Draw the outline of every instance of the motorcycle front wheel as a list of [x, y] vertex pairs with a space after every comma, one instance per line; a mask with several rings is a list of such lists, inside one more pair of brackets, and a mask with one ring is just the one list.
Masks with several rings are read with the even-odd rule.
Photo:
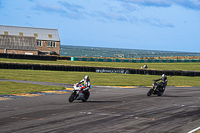
[[147, 96], [151, 96], [153, 92], [153, 89], [150, 89], [147, 94]]
[[73, 92], [69, 98], [69, 102], [73, 102], [74, 101], [76, 96], [76, 92]]

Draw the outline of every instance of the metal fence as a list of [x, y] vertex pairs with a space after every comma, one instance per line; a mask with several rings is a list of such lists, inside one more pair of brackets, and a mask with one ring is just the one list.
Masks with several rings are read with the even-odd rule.
[[200, 56], [200, 54], [198, 53], [156, 53], [154, 54], [114, 54], [114, 57], [119, 58], [147, 58], [162, 57], [186, 57], [190, 56], [191, 57], [195, 57]]

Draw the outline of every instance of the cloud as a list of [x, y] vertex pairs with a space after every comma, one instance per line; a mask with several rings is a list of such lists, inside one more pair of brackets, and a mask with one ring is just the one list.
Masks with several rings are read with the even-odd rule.
[[[104, 9], [100, 8], [93, 8], [93, 10], [89, 10], [85, 9], [86, 8], [82, 6], [77, 4], [73, 4], [63, 1], [57, 1], [59, 2], [52, 5], [43, 4], [39, 3], [35, 5], [33, 9], [38, 11], [41, 12], [45, 12], [53, 14], [58, 14], [63, 17], [73, 19], [79, 20], [81, 19], [85, 19], [90, 16], [91, 17], [97, 21], [105, 23], [106, 22], [111, 21], [122, 22], [126, 22], [134, 24], [143, 23], [153, 26], [156, 26], [161, 28], [172, 27], [170, 28], [174, 27], [174, 25], [166, 21], [161, 21], [160, 19], [146, 18], [138, 18], [137, 15], [137, 8], [139, 7], [134, 4], [122, 3], [118, 3], [113, 6], [113, 4], [109, 4], [103, 3], [104, 7]], [[120, 0], [123, 1], [127, 1], [132, 2], [137, 0]], [[140, 0], [144, 2], [148, 0]], [[132, 13], [135, 12], [135, 14]], [[155, 0], [157, 1], [159, 0]]]
[[123, 21], [127, 22], [128, 20], [127, 15], [125, 13], [128, 11], [124, 11], [124, 9], [118, 1], [117, 2], [113, 2], [113, 1], [109, 3], [104, 1], [105, 2], [102, 2], [97, 5], [96, 4], [95, 2], [94, 5], [95, 6], [97, 7], [93, 7], [91, 11], [90, 9], [86, 14], [87, 15], [93, 17], [91, 18], [96, 18], [96, 20], [100, 22], [105, 22], [103, 23], [110, 21], [121, 21], [119, 22]]
[[69, 12], [66, 10], [57, 5], [50, 5], [38, 3], [35, 7], [33, 7], [34, 10], [41, 11], [49, 13], [54, 13], [59, 14], [63, 17], [65, 17], [73, 19], [79, 19], [84, 18], [81, 16], [83, 15], [75, 12]]
[[175, 3], [179, 5], [187, 8], [196, 10], [200, 10], [200, 0], [185, 0], [179, 1], [181, 0], [176, 0], [176, 2]]
[[137, 11], [137, 10], [136, 6], [130, 5], [132, 4], [124, 3], [120, 6], [124, 7], [124, 9], [130, 12], [131, 11], [132, 12], [133, 11]]
[[114, 12], [110, 12], [106, 13], [101, 11], [97, 11], [93, 12], [91, 16], [93, 17], [104, 18], [111, 20], [122, 21], [127, 21], [127, 19], [118, 13]]
[[170, 7], [172, 4], [171, 0], [118, 0], [126, 3], [129, 2], [140, 5], [146, 6], [150, 6], [163, 7]]
[[127, 2], [136, 4], [146, 6], [162, 7], [169, 7], [173, 5], [178, 5], [183, 7], [192, 9], [196, 10], [200, 10], [200, 0], [117, 0], [120, 1], [127, 3]]
[[67, 9], [71, 11], [79, 13], [79, 9], [84, 9], [82, 6], [74, 4], [73, 5], [68, 3], [69, 2], [65, 2], [59, 1], [58, 3], [62, 5]]
[[152, 25], [153, 26], [154, 26], [158, 27], [163, 28], [167, 27], [172, 28], [174, 27], [174, 25], [166, 21], [160, 20], [161, 19], [150, 18], [146, 18], [142, 20], [141, 21], [141, 22]]
[[29, 19], [32, 18], [30, 16], [26, 15], [25, 17]]
[[96, 20], [100, 22], [105, 22], [103, 23], [110, 21], [127, 22], [133, 24], [137, 24], [137, 25], [141, 23], [144, 24], [161, 28], [173, 28], [174, 26], [173, 24], [165, 20], [164, 20], [157, 18], [145, 18], [145, 16], [138, 15], [138, 10], [139, 10], [138, 6], [134, 5], [135, 4], [122, 3], [117, 6], [113, 7], [112, 6], [112, 5], [107, 4], [106, 8], [104, 5], [104, 10], [93, 11], [92, 13], [88, 14], [89, 15], [94, 18], [96, 18]]
[[61, 9], [61, 8], [56, 5], [52, 5], [42, 4], [38, 3], [40, 4], [36, 4], [36, 6], [32, 8], [39, 11], [43, 11], [52, 13], [55, 12], [53, 13], [58, 13], [65, 12], [65, 11]]

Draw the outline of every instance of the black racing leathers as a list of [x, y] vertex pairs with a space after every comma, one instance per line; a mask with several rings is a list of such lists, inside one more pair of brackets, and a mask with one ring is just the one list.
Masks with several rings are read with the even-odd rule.
[[155, 81], [159, 81], [162, 80], [160, 83], [160, 85], [164, 87], [164, 89], [167, 85], [167, 81], [168, 83], [167, 77], [161, 77]]

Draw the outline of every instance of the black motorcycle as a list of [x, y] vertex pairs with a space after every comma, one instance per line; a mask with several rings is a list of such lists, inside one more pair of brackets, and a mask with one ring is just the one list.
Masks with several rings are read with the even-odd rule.
[[160, 96], [164, 93], [165, 89], [162, 83], [161, 82], [157, 82], [157, 80], [153, 80], [154, 82], [152, 85], [154, 86], [148, 91], [147, 96], [151, 96], [152, 94]]

